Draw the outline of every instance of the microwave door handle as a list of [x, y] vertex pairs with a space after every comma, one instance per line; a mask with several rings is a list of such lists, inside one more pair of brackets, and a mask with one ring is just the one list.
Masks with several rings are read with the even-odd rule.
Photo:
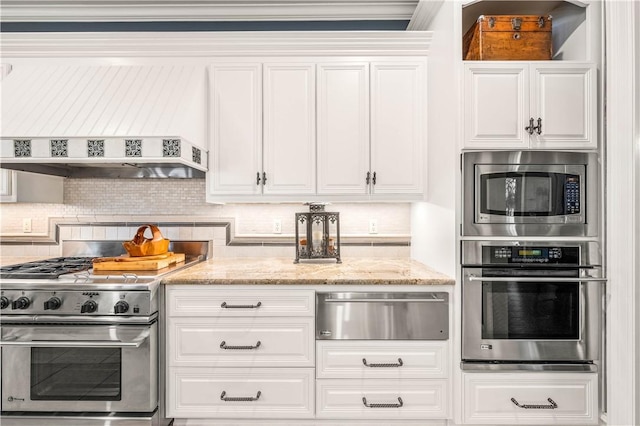
[[80, 347], [85, 348], [138, 348], [143, 344], [144, 340], [139, 341], [129, 342], [90, 341], [1, 341], [0, 346], [17, 346], [40, 347], [74, 348]]
[[568, 278], [562, 277], [563, 278], [543, 277], [520, 277], [516, 276], [512, 277], [488, 277], [472, 275], [467, 276], [468, 281], [482, 281], [505, 282], [531, 282], [535, 283], [544, 282], [565, 283], [586, 282], [606, 282], [607, 278], [583, 277]]

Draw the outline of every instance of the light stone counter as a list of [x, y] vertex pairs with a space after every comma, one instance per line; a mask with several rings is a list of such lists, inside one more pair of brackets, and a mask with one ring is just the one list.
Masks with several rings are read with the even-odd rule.
[[291, 258], [218, 258], [211, 259], [164, 278], [162, 282], [167, 285], [185, 284], [192, 285], [222, 285], [226, 284], [245, 285], [355, 285], [454, 285], [455, 279], [433, 270], [421, 263], [414, 260], [403, 258], [346, 258], [341, 265], [330, 261], [301, 262], [295, 265]]
[[8, 266], [17, 264], [30, 262], [34, 261], [38, 261], [55, 257], [53, 256], [0, 256], [0, 266], [5, 267], [3, 266]]

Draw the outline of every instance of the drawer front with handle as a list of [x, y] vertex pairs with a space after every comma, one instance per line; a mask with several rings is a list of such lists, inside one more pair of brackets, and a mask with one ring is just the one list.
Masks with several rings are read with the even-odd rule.
[[167, 413], [168, 417], [187, 418], [314, 418], [314, 370], [310, 368], [256, 368], [252, 369], [238, 368], [172, 368], [168, 378]]
[[447, 418], [449, 413], [448, 402], [448, 380], [444, 379], [424, 380], [362, 379], [318, 379], [316, 383], [316, 417], [327, 419], [408, 419]]
[[181, 288], [181, 286], [171, 286], [168, 290], [167, 298], [168, 316], [197, 317], [209, 317], [218, 316], [222, 317], [271, 316], [314, 316], [315, 310], [315, 303], [314, 292], [309, 290], [259, 290], [224, 290], [214, 289], [209, 286], [188, 286], [188, 288]]
[[314, 347], [315, 341], [313, 336], [314, 318], [266, 318], [168, 318], [168, 328], [169, 366], [218, 366], [237, 367], [250, 366], [273, 367], [314, 367]]
[[316, 341], [317, 378], [392, 378], [396, 379], [437, 378], [448, 378], [448, 341]]
[[481, 424], [558, 424], [564, 425], [575, 424], [598, 424], [597, 373], [498, 373], [464, 373], [464, 423]]

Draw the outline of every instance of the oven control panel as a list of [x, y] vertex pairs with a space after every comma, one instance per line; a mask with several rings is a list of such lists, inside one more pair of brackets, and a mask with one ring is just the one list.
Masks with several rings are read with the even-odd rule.
[[2, 290], [0, 296], [0, 308], [3, 315], [80, 315], [84, 316], [91, 315], [111, 316], [115, 315], [132, 316], [148, 316], [157, 311], [156, 301], [151, 299], [151, 291], [57, 291], [35, 290]]
[[579, 247], [527, 246], [483, 246], [482, 249], [483, 264], [496, 264], [500, 265], [507, 264], [517, 265], [536, 264], [552, 264], [575, 265], [579, 265]]

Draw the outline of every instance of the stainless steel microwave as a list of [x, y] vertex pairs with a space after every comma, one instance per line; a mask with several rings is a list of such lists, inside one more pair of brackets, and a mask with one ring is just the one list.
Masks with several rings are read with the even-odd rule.
[[598, 235], [599, 224], [600, 194], [598, 157], [595, 153], [564, 152], [556, 151], [485, 151], [463, 153], [463, 217], [462, 236], [553, 236], [594, 237]]

